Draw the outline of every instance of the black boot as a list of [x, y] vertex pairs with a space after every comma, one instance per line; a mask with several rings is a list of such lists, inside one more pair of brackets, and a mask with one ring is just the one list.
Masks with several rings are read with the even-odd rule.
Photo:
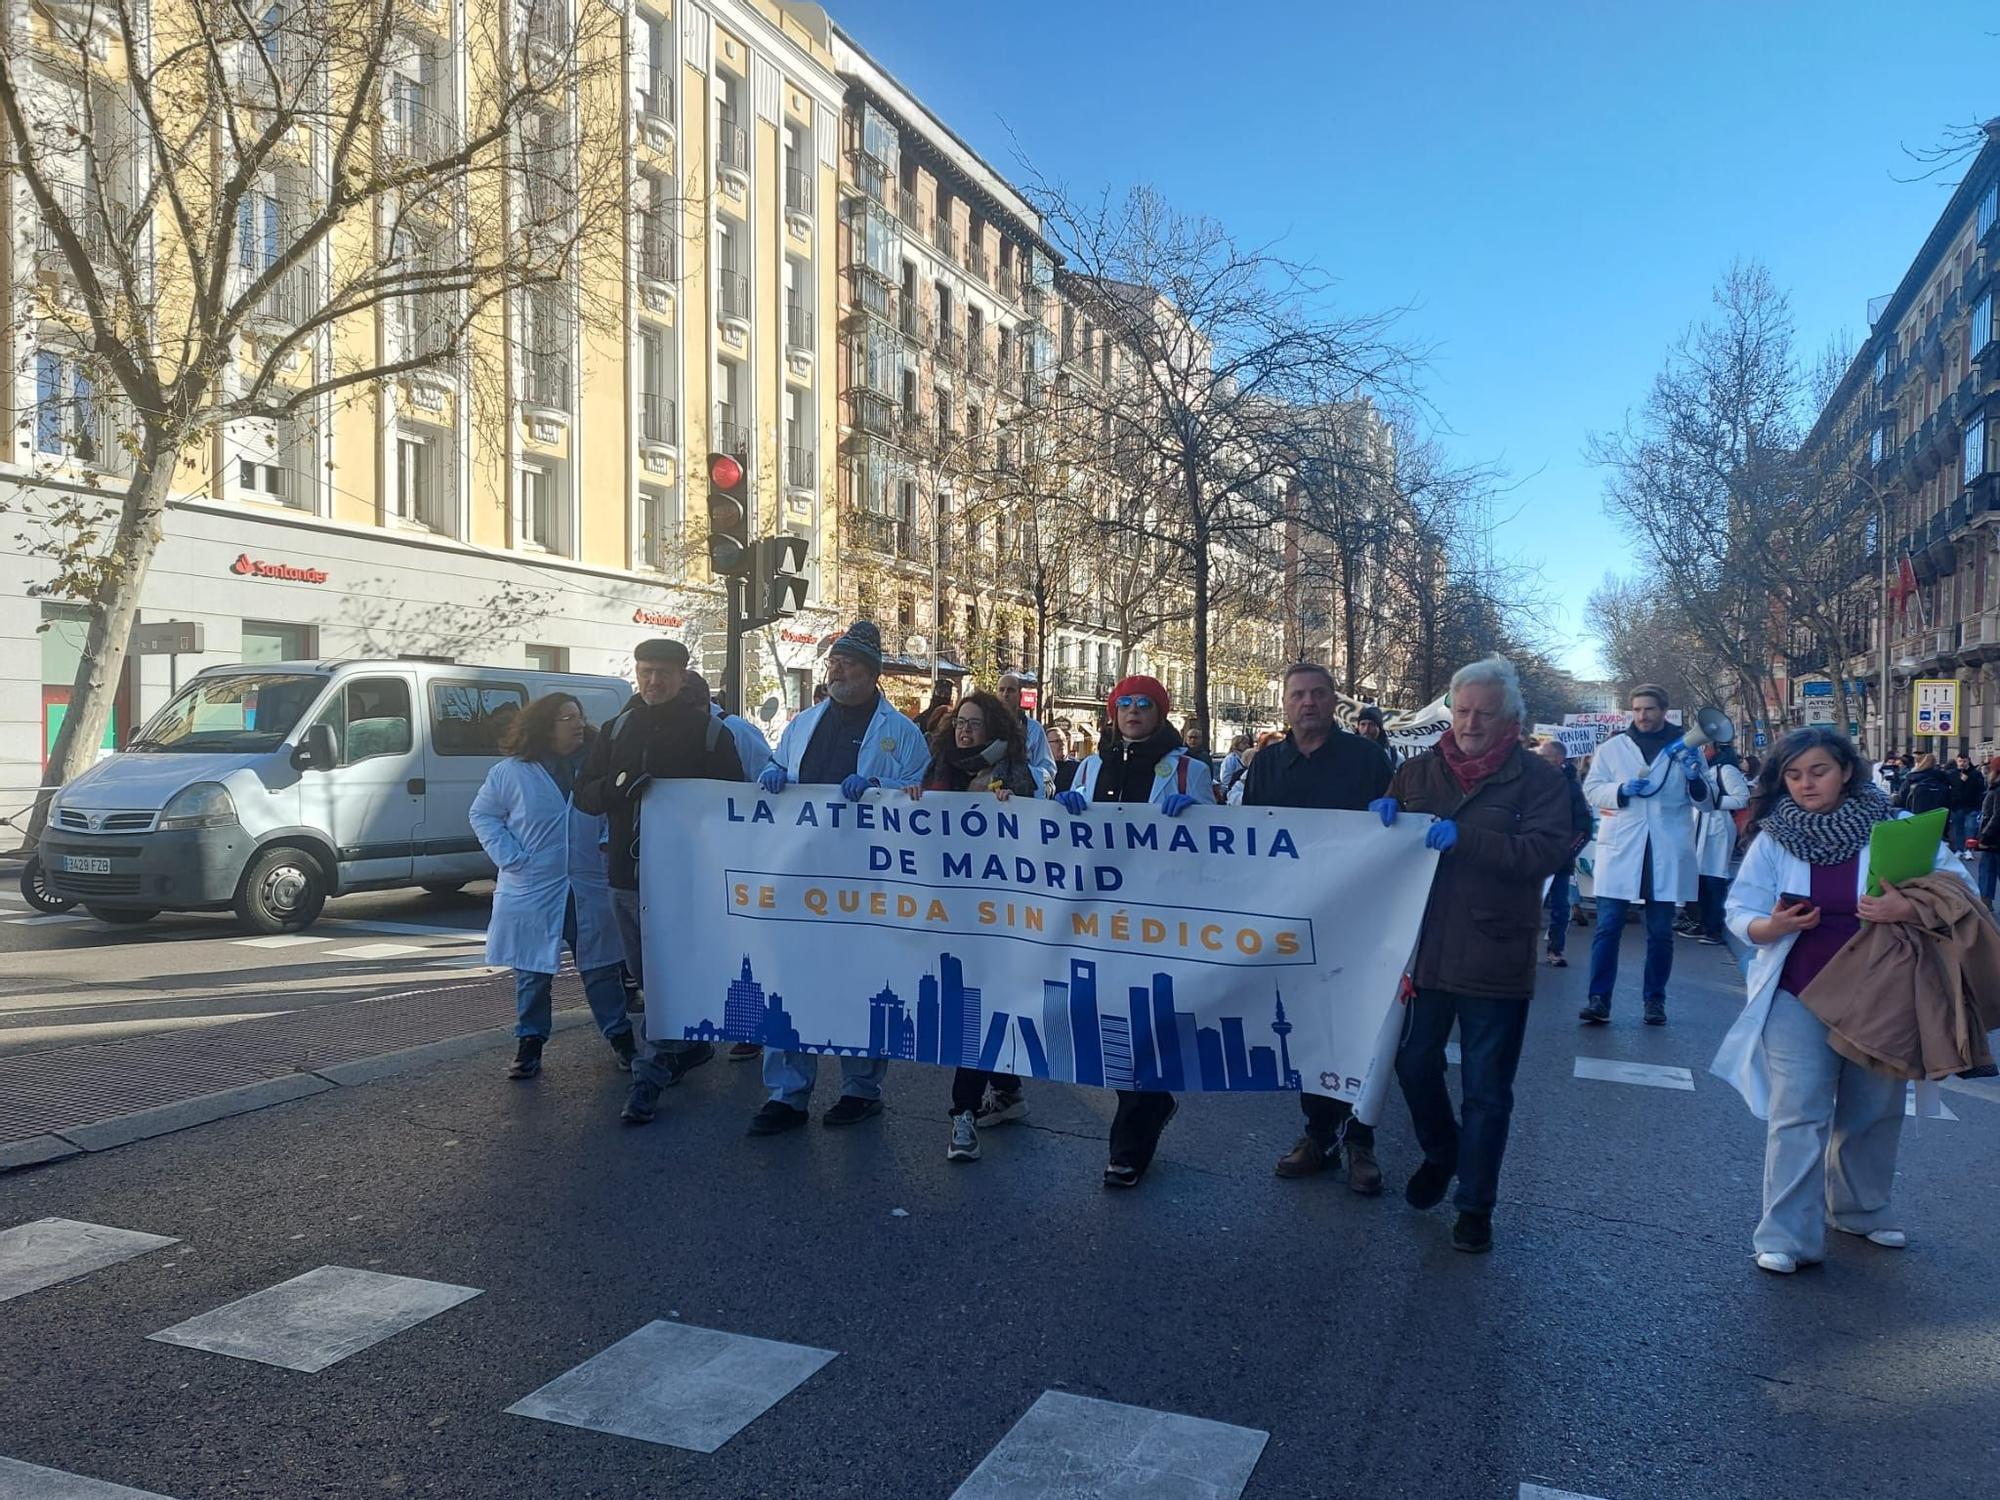
[[532, 1079], [538, 1075], [542, 1066], [541, 1057], [545, 1039], [538, 1037], [523, 1037], [518, 1039], [516, 1054], [507, 1072], [507, 1078], [518, 1080]]

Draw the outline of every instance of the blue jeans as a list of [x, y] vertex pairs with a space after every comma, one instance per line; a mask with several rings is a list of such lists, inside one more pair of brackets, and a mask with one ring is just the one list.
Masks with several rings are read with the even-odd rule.
[[1546, 946], [1549, 953], [1559, 955], [1564, 954], [1571, 909], [1571, 890], [1573, 875], [1566, 873], [1559, 873], [1552, 877], [1545, 902], [1549, 915]]
[[[1597, 921], [1592, 944], [1588, 995], [1610, 998], [1616, 986], [1620, 944], [1631, 901], [1597, 896]], [[1656, 899], [1644, 903], [1644, 921], [1647, 935], [1643, 998], [1664, 1000], [1673, 960], [1675, 904]]]
[[[1433, 989], [1418, 989], [1411, 1001], [1404, 1036], [1396, 1057], [1396, 1072], [1426, 1161], [1455, 1170], [1458, 1184], [1453, 1203], [1462, 1211], [1491, 1214], [1497, 1200], [1497, 1183], [1511, 1118], [1513, 1087], [1528, 1019], [1529, 997], [1514, 999], [1473, 998]], [[1462, 1123], [1454, 1117], [1446, 1076], [1445, 1048], [1456, 1021], [1461, 1044]]]
[[[620, 964], [612, 964], [580, 971], [586, 998], [598, 1027], [608, 1040], [632, 1030], [625, 1011], [625, 997]], [[516, 969], [517, 1007], [516, 1038], [547, 1038], [551, 1035], [553, 975]], [[574, 957], [577, 943], [577, 921], [573, 894], [567, 901], [562, 940]]]
[[[786, 1052], [766, 1046], [762, 1065], [763, 1083], [770, 1091], [770, 1099], [802, 1111], [806, 1108], [818, 1071], [819, 1054]], [[881, 1058], [842, 1055], [839, 1060], [842, 1083], [841, 1096], [869, 1100], [880, 1099], [889, 1061]]]
[[1982, 898], [1991, 909], [1994, 905], [1996, 893], [1996, 882], [2000, 880], [2000, 849], [1989, 851], [1982, 848], [1978, 856], [1977, 884]]
[[1699, 876], [1699, 896], [1698, 907], [1703, 935], [1718, 941], [1726, 941], [1725, 910], [1729, 882], [1727, 877], [1704, 875]]
[[1969, 808], [1953, 809], [1948, 813], [1947, 828], [1947, 839], [1953, 850], [1962, 850], [1970, 827], [1977, 817], [1977, 810]]
[[[652, 1035], [653, 1028], [665, 1026], [664, 1001], [658, 994], [649, 996], [632, 1068], [635, 1079], [663, 1089], [673, 1081], [670, 1070], [660, 1061], [661, 1057], [688, 1053], [703, 1044]], [[613, 887], [610, 892], [616, 924], [625, 956], [624, 969], [643, 991], [646, 982], [638, 891]]]

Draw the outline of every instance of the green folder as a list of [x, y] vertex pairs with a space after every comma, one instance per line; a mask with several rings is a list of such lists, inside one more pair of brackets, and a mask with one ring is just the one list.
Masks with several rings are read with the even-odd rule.
[[1944, 836], [1947, 814], [1943, 808], [1909, 818], [1885, 820], [1874, 825], [1870, 834], [1868, 895], [1882, 895], [1884, 878], [1898, 884], [1934, 872], [1938, 848]]

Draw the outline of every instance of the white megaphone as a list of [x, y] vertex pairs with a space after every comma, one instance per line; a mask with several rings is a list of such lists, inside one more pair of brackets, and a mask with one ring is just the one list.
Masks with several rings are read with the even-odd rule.
[[1709, 707], [1698, 710], [1695, 724], [1685, 729], [1679, 741], [1689, 750], [1696, 751], [1709, 744], [1725, 746], [1733, 743], [1736, 731], [1732, 719], [1718, 708]]

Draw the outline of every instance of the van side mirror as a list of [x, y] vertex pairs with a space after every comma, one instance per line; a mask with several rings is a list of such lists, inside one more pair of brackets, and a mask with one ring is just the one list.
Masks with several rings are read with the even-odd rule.
[[310, 726], [294, 751], [292, 761], [295, 768], [303, 770], [331, 770], [339, 764], [339, 750], [332, 726], [322, 722]]

